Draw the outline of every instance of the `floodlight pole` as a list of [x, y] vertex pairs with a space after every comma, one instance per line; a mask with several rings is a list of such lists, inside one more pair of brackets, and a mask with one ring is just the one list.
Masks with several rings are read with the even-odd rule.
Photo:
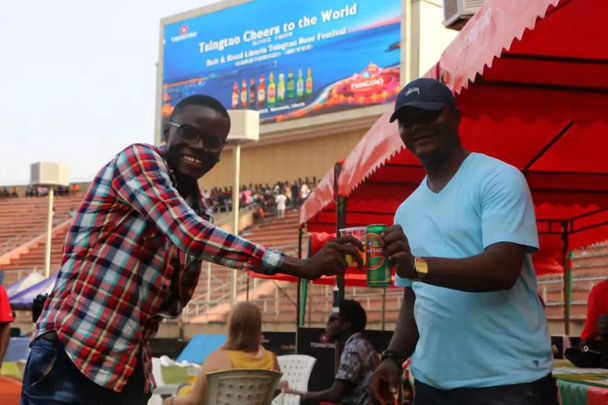
[[48, 201], [47, 224], [46, 244], [45, 249], [45, 276], [47, 279], [50, 275], [51, 255], [52, 234], [53, 222], [54, 187], [52, 186], [49, 187]]

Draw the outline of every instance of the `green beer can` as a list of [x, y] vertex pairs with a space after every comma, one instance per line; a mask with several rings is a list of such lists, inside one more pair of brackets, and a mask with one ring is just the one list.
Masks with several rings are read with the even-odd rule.
[[382, 234], [386, 228], [387, 225], [377, 224], [367, 226], [365, 235], [366, 237], [366, 255], [367, 277], [367, 285], [370, 287], [391, 287], [391, 270], [390, 265], [384, 254], [384, 242], [381, 237]]

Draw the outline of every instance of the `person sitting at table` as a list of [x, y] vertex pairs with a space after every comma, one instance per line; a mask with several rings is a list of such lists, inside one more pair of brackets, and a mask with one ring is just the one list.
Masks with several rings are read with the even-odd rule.
[[[228, 319], [228, 330], [226, 343], [219, 349], [210, 353], [202, 366], [199, 376], [190, 393], [184, 396], [170, 397], [164, 400], [163, 405], [197, 405], [203, 402], [207, 382], [206, 377], [207, 373], [235, 369], [255, 369], [268, 370], [280, 372], [280, 368], [275, 354], [264, 349], [261, 344], [262, 340], [261, 328], [262, 324], [261, 314], [257, 305], [251, 302], [240, 302], [233, 307]], [[287, 388], [287, 382], [282, 380], [278, 387]]]
[[372, 403], [372, 399], [369, 384], [371, 378], [380, 361], [378, 356], [372, 345], [363, 335], [367, 320], [366, 313], [358, 301], [352, 300], [343, 300], [339, 306], [339, 312], [331, 313], [326, 326], [326, 333], [330, 341], [336, 342], [336, 346], [344, 345], [340, 358], [340, 364], [333, 385], [328, 389], [316, 392], [301, 392], [287, 388], [284, 392], [302, 396], [303, 403], [316, 403], [323, 402], [338, 403], [344, 405], [367, 405]]
[[608, 279], [607, 279], [600, 282], [592, 288], [588, 300], [586, 320], [581, 335], [581, 343], [584, 344], [584, 342], [598, 340], [608, 342]]

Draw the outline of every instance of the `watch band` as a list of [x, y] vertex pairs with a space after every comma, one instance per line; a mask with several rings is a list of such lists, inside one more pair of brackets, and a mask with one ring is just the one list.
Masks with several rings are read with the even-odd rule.
[[422, 258], [418, 257], [414, 257], [414, 267], [416, 274], [416, 279], [414, 280], [421, 281], [428, 273], [428, 266], [427, 261]]
[[381, 357], [381, 362], [385, 360], [386, 359], [390, 359], [394, 360], [400, 367], [404, 362], [405, 360], [404, 356], [395, 351], [391, 350], [386, 350], [382, 352]]

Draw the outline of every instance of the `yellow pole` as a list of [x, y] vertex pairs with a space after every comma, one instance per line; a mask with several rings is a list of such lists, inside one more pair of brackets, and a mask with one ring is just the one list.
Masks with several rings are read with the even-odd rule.
[[[240, 163], [241, 145], [237, 143], [233, 150], [234, 175], [232, 199], [233, 215], [233, 233], [238, 236], [239, 230], [239, 223], [240, 181]], [[237, 285], [238, 271], [233, 269], [231, 283], [231, 300], [233, 304], [237, 302]]]
[[52, 234], [53, 222], [53, 211], [54, 189], [52, 185], [49, 189], [49, 194], [47, 220], [47, 233], [46, 237], [45, 260], [45, 276], [48, 278], [50, 275], [51, 253]]

